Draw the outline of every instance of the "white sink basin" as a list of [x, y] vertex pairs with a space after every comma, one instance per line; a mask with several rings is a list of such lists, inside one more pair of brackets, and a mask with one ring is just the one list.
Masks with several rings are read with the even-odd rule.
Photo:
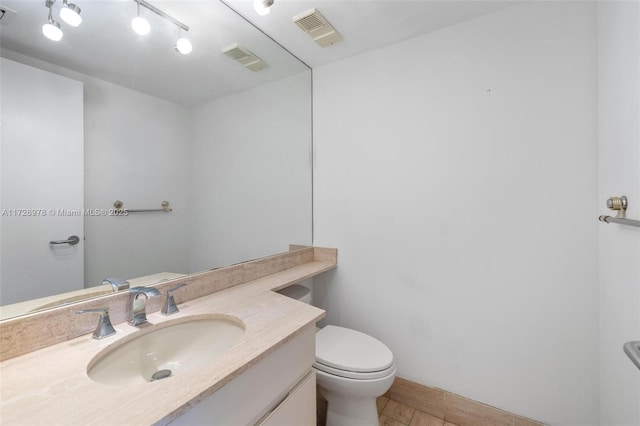
[[173, 376], [209, 363], [236, 344], [243, 336], [245, 329], [243, 322], [237, 318], [226, 316], [207, 316], [192, 318], [183, 318], [148, 327], [138, 332], [117, 341], [96, 355], [88, 365], [87, 374], [93, 380], [102, 384], [123, 385], [149, 382], [160, 379], [169, 380]]

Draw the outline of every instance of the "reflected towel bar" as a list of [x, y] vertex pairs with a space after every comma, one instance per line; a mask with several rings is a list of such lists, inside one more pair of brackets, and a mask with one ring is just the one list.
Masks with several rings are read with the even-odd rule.
[[117, 199], [114, 203], [114, 207], [119, 211], [130, 213], [156, 212], [171, 212], [172, 210], [168, 201], [162, 201], [161, 208], [157, 209], [123, 209], [123, 202]]

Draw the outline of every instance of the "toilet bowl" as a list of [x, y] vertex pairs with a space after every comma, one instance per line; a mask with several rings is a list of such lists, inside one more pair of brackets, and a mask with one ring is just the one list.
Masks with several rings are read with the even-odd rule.
[[[376, 399], [387, 391], [391, 386], [395, 377], [396, 371], [392, 352], [380, 341], [362, 332], [342, 327], [328, 325], [316, 332], [316, 360], [313, 365], [320, 393], [328, 402], [326, 426], [377, 426], [379, 422], [376, 405]], [[309, 289], [300, 285], [294, 285], [279, 291], [284, 295], [309, 304], [312, 296]]]

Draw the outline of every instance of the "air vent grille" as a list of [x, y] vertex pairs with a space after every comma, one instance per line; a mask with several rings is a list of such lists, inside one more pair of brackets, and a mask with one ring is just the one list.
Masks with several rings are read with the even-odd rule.
[[300, 28], [308, 34], [322, 47], [328, 47], [342, 40], [342, 37], [322, 14], [315, 8], [293, 17], [293, 21]]
[[248, 69], [255, 72], [259, 71], [267, 67], [267, 64], [265, 63], [258, 57], [250, 51], [240, 46], [236, 43], [235, 43], [223, 49], [222, 52], [228, 57], [238, 62]]
[[17, 13], [13, 10], [6, 7], [2, 5], [0, 5], [0, 24], [7, 25], [11, 23], [15, 17]]
[[325, 23], [316, 15], [311, 15], [297, 21], [298, 26], [304, 30], [304, 31], [309, 32], [321, 28]]
[[227, 56], [235, 60], [240, 60], [249, 56], [251, 55], [247, 52], [238, 47], [236, 47], [224, 53], [227, 55]]

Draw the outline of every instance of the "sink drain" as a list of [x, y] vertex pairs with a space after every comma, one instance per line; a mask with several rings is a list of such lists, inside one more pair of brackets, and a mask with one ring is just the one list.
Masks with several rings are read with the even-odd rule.
[[154, 373], [151, 377], [151, 381], [154, 381], [164, 379], [170, 377], [172, 373], [171, 370], [167, 369], [163, 369]]

